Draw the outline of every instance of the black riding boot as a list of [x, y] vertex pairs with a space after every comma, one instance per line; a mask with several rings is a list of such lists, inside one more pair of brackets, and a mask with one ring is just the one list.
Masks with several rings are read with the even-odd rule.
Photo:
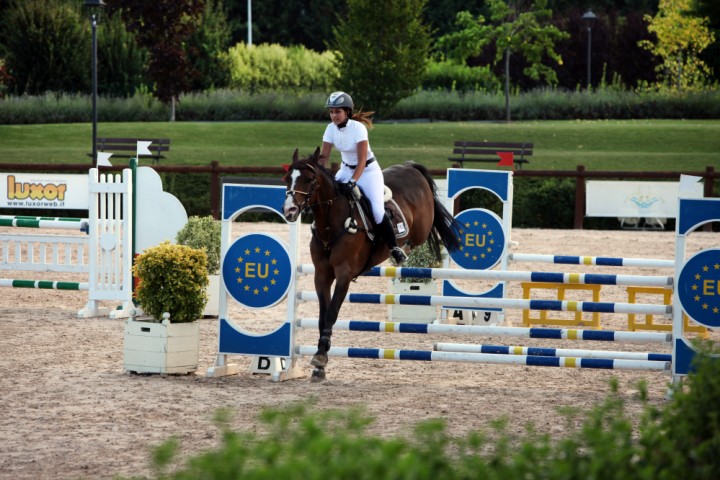
[[391, 255], [396, 264], [399, 265], [407, 260], [407, 256], [403, 250], [399, 247], [398, 247], [394, 231], [389, 218], [386, 214], [382, 222], [377, 225], [379, 234], [385, 241], [390, 250]]

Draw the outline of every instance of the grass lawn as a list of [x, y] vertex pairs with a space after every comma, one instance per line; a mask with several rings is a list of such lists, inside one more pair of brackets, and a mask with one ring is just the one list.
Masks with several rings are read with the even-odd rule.
[[[370, 133], [371, 145], [383, 167], [413, 159], [432, 168], [450, 167], [448, 160], [455, 140], [526, 141], [535, 143], [534, 155], [524, 169], [549, 170], [574, 170], [580, 163], [590, 170], [657, 171], [699, 171], [710, 165], [720, 169], [720, 120], [603, 120], [599, 121], [537, 121], [506, 124], [477, 122], [399, 123], [379, 123]], [[129, 137], [162, 137], [171, 139], [171, 149], [164, 164], [206, 165], [215, 159], [223, 165], [252, 166], [271, 166], [289, 162], [295, 147], [303, 154], [310, 154], [320, 142], [326, 124], [322, 122], [180, 122], [160, 123], [106, 123], [98, 125], [98, 136]], [[0, 170], [2, 163], [89, 163], [92, 131], [90, 124], [50, 124], [46, 125], [0, 125]], [[477, 168], [494, 168], [488, 164], [476, 164]], [[340, 161], [336, 151], [331, 161]]]

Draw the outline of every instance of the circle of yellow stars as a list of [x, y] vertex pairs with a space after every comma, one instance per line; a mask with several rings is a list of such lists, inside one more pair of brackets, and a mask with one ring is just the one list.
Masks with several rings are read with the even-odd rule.
[[[479, 255], [475, 254], [471, 255], [471, 253], [465, 250], [463, 239], [462, 237], [458, 237], [458, 241], [460, 242], [460, 251], [464, 251], [463, 255], [467, 258], [471, 258], [473, 261], [477, 261], [480, 259], [484, 259], [488, 254], [492, 253], [495, 240], [492, 238], [488, 238], [488, 245]], [[470, 229], [471, 226], [476, 227], [480, 226], [480, 222], [476, 220], [471, 223], [466, 221], [464, 225], [466, 229]], [[485, 234], [489, 237], [493, 236], [493, 230], [488, 230]], [[485, 222], [481, 226], [482, 230], [487, 230], [488, 226]], [[465, 230], [461, 229], [459, 233], [464, 234]]]
[[[246, 248], [244, 252], [245, 256], [248, 257], [252, 254], [259, 254], [265, 257], [271, 256], [271, 252], [267, 249], [263, 252], [260, 247], [256, 247], [252, 250]], [[277, 284], [277, 280], [268, 276], [269, 280], [267, 285], [261, 285], [263, 293], [268, 293], [271, 287]], [[239, 275], [237, 278], [237, 284], [243, 284], [245, 280], [243, 276], [242, 277], [243, 269], [239, 266], [235, 266], [235, 273]], [[270, 264], [273, 265], [272, 275], [277, 277], [281, 271], [276, 267], [277, 263], [277, 259], [274, 258], [270, 259]], [[257, 287], [253, 288], [249, 285], [245, 284], [242, 289], [247, 292], [251, 291], [251, 287], [253, 295], [259, 295], [261, 290]], [[238, 264], [243, 265], [245, 261], [245, 257], [238, 257], [237, 260]]]
[[[694, 292], [699, 292], [701, 287], [696, 283], [691, 284], [691, 288]], [[699, 272], [694, 275], [694, 280], [698, 281], [698, 284], [702, 280], [702, 276]], [[720, 308], [716, 306], [711, 309], [713, 314], [720, 314]], [[702, 297], [697, 293], [692, 298], [697, 302], [701, 302]], [[709, 304], [705, 301], [701, 306], [703, 310], [709, 310], [710, 308]], [[720, 263], [716, 263], [711, 267], [716, 271], [720, 271]], [[710, 266], [704, 265], [701, 270], [706, 273], [710, 272]]]

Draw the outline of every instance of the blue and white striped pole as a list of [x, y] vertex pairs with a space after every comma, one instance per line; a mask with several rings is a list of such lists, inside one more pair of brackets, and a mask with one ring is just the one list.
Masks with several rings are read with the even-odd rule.
[[[331, 347], [327, 353], [329, 357], [338, 358], [355, 358], [397, 360], [430, 361], [524, 365], [531, 366], [543, 366], [575, 368], [610, 369], [651, 370], [670, 371], [670, 362], [611, 359], [560, 357], [521, 355], [513, 356], [498, 354], [469, 353], [414, 350], [405, 350], [370, 348], [351, 348]], [[302, 356], [313, 356], [317, 349], [310, 346], [299, 346], [295, 348], [295, 353]]]
[[[672, 315], [672, 305], [599, 302], [552, 300], [536, 300], [492, 298], [440, 296], [351, 293], [343, 301], [350, 303], [399, 305], [414, 305], [437, 306], [452, 305], [457, 308], [467, 307], [480, 309], [485, 308], [495, 308], [562, 311], [575, 312], [587, 312], [658, 315]], [[304, 301], [319, 301], [316, 292], [300, 291], [297, 298]]]
[[[673, 276], [655, 276], [576, 273], [482, 270], [414, 268], [410, 267], [375, 267], [361, 276], [374, 277], [403, 278], [483, 280], [505, 281], [538, 282], [572, 284], [587, 284], [666, 287], [673, 284]], [[314, 274], [314, 266], [303, 264], [298, 267], [298, 273], [305, 275]]]
[[551, 255], [531, 254], [517, 254], [509, 254], [509, 260], [519, 262], [545, 263], [562, 264], [587, 265], [622, 267], [642, 267], [665, 268], [675, 268], [675, 260], [650, 259], [636, 258], [610, 257], [588, 256]]
[[[604, 330], [592, 330], [549, 328], [504, 327], [442, 324], [425, 324], [352, 320], [338, 320], [334, 326], [334, 330], [359, 331], [385, 333], [400, 333], [458, 335], [471, 335], [489, 337], [506, 337], [569, 340], [616, 342], [656, 343], [668, 344], [672, 343], [672, 334], [668, 332], [631, 332]], [[297, 320], [298, 327], [318, 329], [318, 319], [306, 319]]]
[[662, 361], [671, 362], [672, 358], [672, 354], [641, 352], [615, 351], [551, 348], [537, 347], [490, 345], [445, 343], [436, 343], [432, 349], [438, 351], [493, 354], [516, 355], [546, 356], [555, 357], [571, 357], [617, 359], [651, 361]]

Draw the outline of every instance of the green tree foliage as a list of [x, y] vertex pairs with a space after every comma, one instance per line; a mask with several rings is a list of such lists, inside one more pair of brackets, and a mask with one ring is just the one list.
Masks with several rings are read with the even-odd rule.
[[34, 95], [49, 91], [74, 93], [90, 90], [91, 77], [90, 73], [91, 45], [88, 21], [84, 21], [80, 8], [80, 2], [70, 2], [66, 0], [15, 0], [5, 11], [0, 38], [4, 39], [2, 48], [7, 56], [5, 60], [8, 74], [14, 77], [14, 93]]
[[709, 19], [694, 17], [690, 14], [691, 0], [660, 0], [658, 13], [653, 17], [646, 15], [645, 19], [649, 22], [648, 30], [657, 35], [657, 42], [641, 41], [640, 46], [662, 58], [663, 63], [657, 67], [660, 80], [658, 88], [679, 91], [703, 87], [707, 82], [710, 71], [708, 67], [700, 58], [700, 53], [716, 40], [708, 27]]
[[191, 79], [190, 90], [195, 91], [200, 91], [212, 88], [220, 88], [227, 87], [230, 81], [229, 66], [225, 53], [230, 44], [231, 32], [222, 0], [207, 0], [198, 29], [192, 34], [186, 44], [190, 62], [198, 74]]
[[109, 15], [101, 14], [97, 30], [98, 42], [98, 90], [100, 95], [128, 97], [133, 95], [141, 86], [145, 85], [144, 74], [145, 64], [147, 60], [147, 51], [137, 45], [133, 34], [127, 31], [119, 14]]
[[[327, 42], [332, 39], [332, 28], [339, 18], [344, 16], [347, 9], [346, 0], [254, 0], [252, 4], [252, 24], [253, 44], [278, 44], [283, 46], [300, 45], [315, 51], [325, 51]], [[225, 0], [232, 31], [232, 45], [247, 40], [247, 8], [248, 0]]]
[[381, 114], [411, 94], [420, 85], [427, 62], [431, 40], [429, 27], [424, 24], [422, 14], [427, 0], [398, 0], [380, 3], [370, 0], [348, 0], [348, 16], [334, 28], [334, 46], [340, 54], [339, 62], [341, 74], [339, 87], [354, 96], [357, 105]]
[[152, 94], [164, 103], [171, 103], [171, 120], [174, 120], [174, 104], [182, 92], [190, 91], [190, 81], [197, 73], [191, 63], [184, 45], [197, 28], [205, 7], [205, 0], [157, 0], [150, 2], [143, 0], [112, 0], [108, 6], [119, 10], [128, 30], [134, 34], [139, 46], [147, 49], [149, 56], [147, 75], [156, 84]]
[[562, 32], [552, 25], [546, 24], [552, 12], [546, 8], [547, 0], [534, 0], [527, 11], [526, 2], [520, 1], [488, 0], [491, 24], [486, 23], [485, 17], [481, 15], [476, 19], [468, 12], [459, 12], [457, 19], [460, 30], [443, 37], [438, 42], [438, 49], [447, 52], [451, 58], [464, 62], [470, 57], [481, 54], [482, 50], [493, 44], [496, 48], [495, 63], [504, 61], [506, 112], [506, 120], [510, 122], [510, 59], [512, 53], [517, 52], [525, 58], [527, 65], [522, 73], [535, 80], [543, 79], [548, 84], [557, 84], [557, 76], [554, 69], [541, 62], [547, 57], [559, 66], [563, 61], [553, 48], [557, 41], [568, 38], [568, 34]]
[[[715, 39], [720, 38], [720, 3], [716, 0], [693, 0], [692, 5], [692, 16], [703, 18], [708, 18], [708, 26]], [[700, 59], [704, 61], [712, 70], [712, 79], [716, 81], [720, 80], [720, 42], [715, 41], [700, 53]]]

